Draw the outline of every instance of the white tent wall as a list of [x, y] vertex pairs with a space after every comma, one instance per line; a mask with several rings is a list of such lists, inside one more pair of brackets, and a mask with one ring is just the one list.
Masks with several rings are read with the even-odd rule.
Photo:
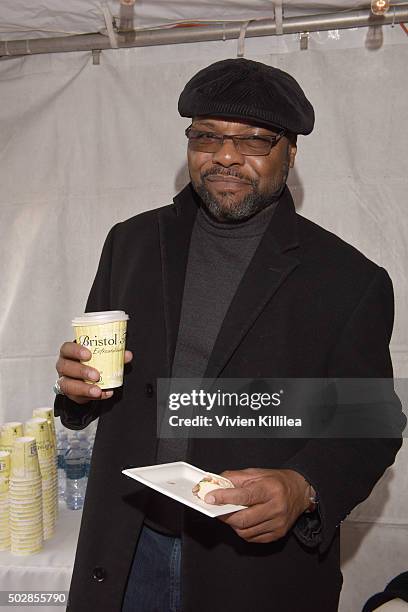
[[[180, 21], [214, 21], [227, 22], [266, 19], [274, 18], [275, 6], [282, 6], [285, 17], [330, 13], [346, 12], [350, 10], [369, 10], [370, 0], [327, 0], [321, 3], [310, 0], [227, 0], [179, 0], [171, 2], [167, 0], [136, 0], [135, 4], [130, 12], [136, 28], [147, 28], [165, 25]], [[64, 0], [19, 0], [15, 3], [11, 0], [4, 0], [1, 4], [0, 41], [22, 39], [45, 38], [106, 31], [104, 11], [108, 10], [115, 20], [120, 21], [121, 8], [119, 0], [72, 0], [68, 3]], [[393, 0], [392, 6], [404, 5], [407, 0]]]
[[[34, 407], [51, 404], [57, 349], [63, 341], [72, 338], [71, 318], [82, 312], [107, 231], [115, 223], [137, 213], [168, 203], [187, 180], [184, 130], [189, 121], [177, 115], [177, 98], [184, 84], [196, 71], [212, 61], [236, 55], [236, 42], [224, 42], [103, 51], [100, 66], [93, 65], [89, 53], [54, 54], [21, 58], [0, 63], [0, 239], [2, 245], [0, 327], [0, 421], [28, 419]], [[247, 40], [245, 56], [271, 64], [292, 73], [302, 85], [316, 110], [316, 127], [311, 136], [298, 138], [298, 156], [289, 181], [299, 212], [344, 238], [389, 271], [395, 286], [396, 316], [392, 348], [396, 376], [408, 377], [408, 331], [406, 306], [408, 299], [408, 215], [406, 211], [408, 142], [407, 134], [406, 71], [408, 56], [408, 40], [400, 28], [386, 27], [383, 47], [375, 52], [365, 49], [366, 29], [312, 37], [308, 51], [300, 51], [297, 36]], [[389, 469], [368, 500], [359, 506], [343, 525], [342, 552], [345, 580], [340, 611], [359, 611], [370, 594], [383, 589], [387, 581], [408, 567], [407, 471], [404, 467], [408, 454], [406, 444], [393, 468]], [[143, 347], [131, 347], [135, 354], [135, 364]]]

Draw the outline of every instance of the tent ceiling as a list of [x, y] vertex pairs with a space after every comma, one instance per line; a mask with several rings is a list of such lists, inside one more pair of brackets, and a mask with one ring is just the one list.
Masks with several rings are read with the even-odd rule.
[[[0, 9], [0, 40], [32, 39], [42, 37], [52, 37], [101, 32], [105, 30], [105, 22], [101, 4], [107, 4], [112, 15], [119, 20], [120, 12], [120, 0], [111, 0], [104, 2], [97, 0], [59, 0], [1, 0]], [[135, 28], [146, 28], [169, 25], [181, 21], [241, 21], [270, 18], [274, 17], [274, 5], [278, 3], [271, 0], [136, 0], [133, 12], [134, 17], [133, 24]], [[282, 0], [284, 17], [291, 17], [368, 8], [371, 3], [352, 0], [314, 2], [307, 0]], [[408, 4], [402, 0], [393, 0], [392, 5]]]

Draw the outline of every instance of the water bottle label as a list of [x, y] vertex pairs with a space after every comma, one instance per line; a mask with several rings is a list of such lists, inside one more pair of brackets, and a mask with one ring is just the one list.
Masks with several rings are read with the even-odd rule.
[[68, 479], [75, 480], [83, 478], [85, 475], [85, 468], [84, 464], [79, 464], [81, 465], [76, 465], [70, 466], [66, 465], [66, 476]]

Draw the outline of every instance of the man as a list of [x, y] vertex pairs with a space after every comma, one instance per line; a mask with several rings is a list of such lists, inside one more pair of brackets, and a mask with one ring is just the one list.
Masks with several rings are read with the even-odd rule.
[[[285, 182], [296, 157], [296, 135], [311, 133], [314, 122], [313, 108], [292, 76], [260, 63], [241, 59], [217, 62], [196, 74], [187, 84], [179, 100], [179, 114], [193, 119], [187, 131], [190, 183], [174, 200], [174, 204], [144, 213], [114, 227], [107, 238], [87, 306], [88, 311], [122, 309], [130, 314], [127, 344], [127, 363], [124, 387], [111, 393], [85, 383], [82, 379], [98, 380], [99, 374], [78, 361], [90, 358], [89, 351], [73, 343], [63, 344], [58, 362], [56, 414], [68, 428], [79, 429], [100, 416], [70, 593], [69, 610], [126, 611], [180, 610], [194, 612], [213, 610], [298, 612], [337, 611], [342, 579], [339, 564], [339, 525], [353, 507], [366, 498], [401, 446], [400, 439], [158, 439], [156, 435], [156, 378], [246, 378], [393, 377], [388, 347], [393, 325], [393, 288], [386, 272], [340, 239], [297, 214]], [[230, 478], [236, 488], [207, 494], [207, 503], [236, 503], [248, 508], [212, 520], [122, 476], [122, 468], [181, 460]]]

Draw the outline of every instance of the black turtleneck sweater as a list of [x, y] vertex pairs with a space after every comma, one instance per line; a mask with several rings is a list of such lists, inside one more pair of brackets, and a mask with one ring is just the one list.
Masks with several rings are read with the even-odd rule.
[[[172, 369], [172, 378], [202, 378], [218, 334], [233, 297], [277, 206], [277, 202], [272, 204], [246, 221], [230, 223], [217, 221], [210, 217], [203, 207], [199, 207], [193, 228], [188, 257], [178, 337]], [[152, 491], [145, 522], [149, 527], [170, 535], [177, 535], [181, 532], [182, 505], [175, 501], [159, 493]], [[156, 464], [186, 460], [188, 438], [160, 438], [156, 458]]]

